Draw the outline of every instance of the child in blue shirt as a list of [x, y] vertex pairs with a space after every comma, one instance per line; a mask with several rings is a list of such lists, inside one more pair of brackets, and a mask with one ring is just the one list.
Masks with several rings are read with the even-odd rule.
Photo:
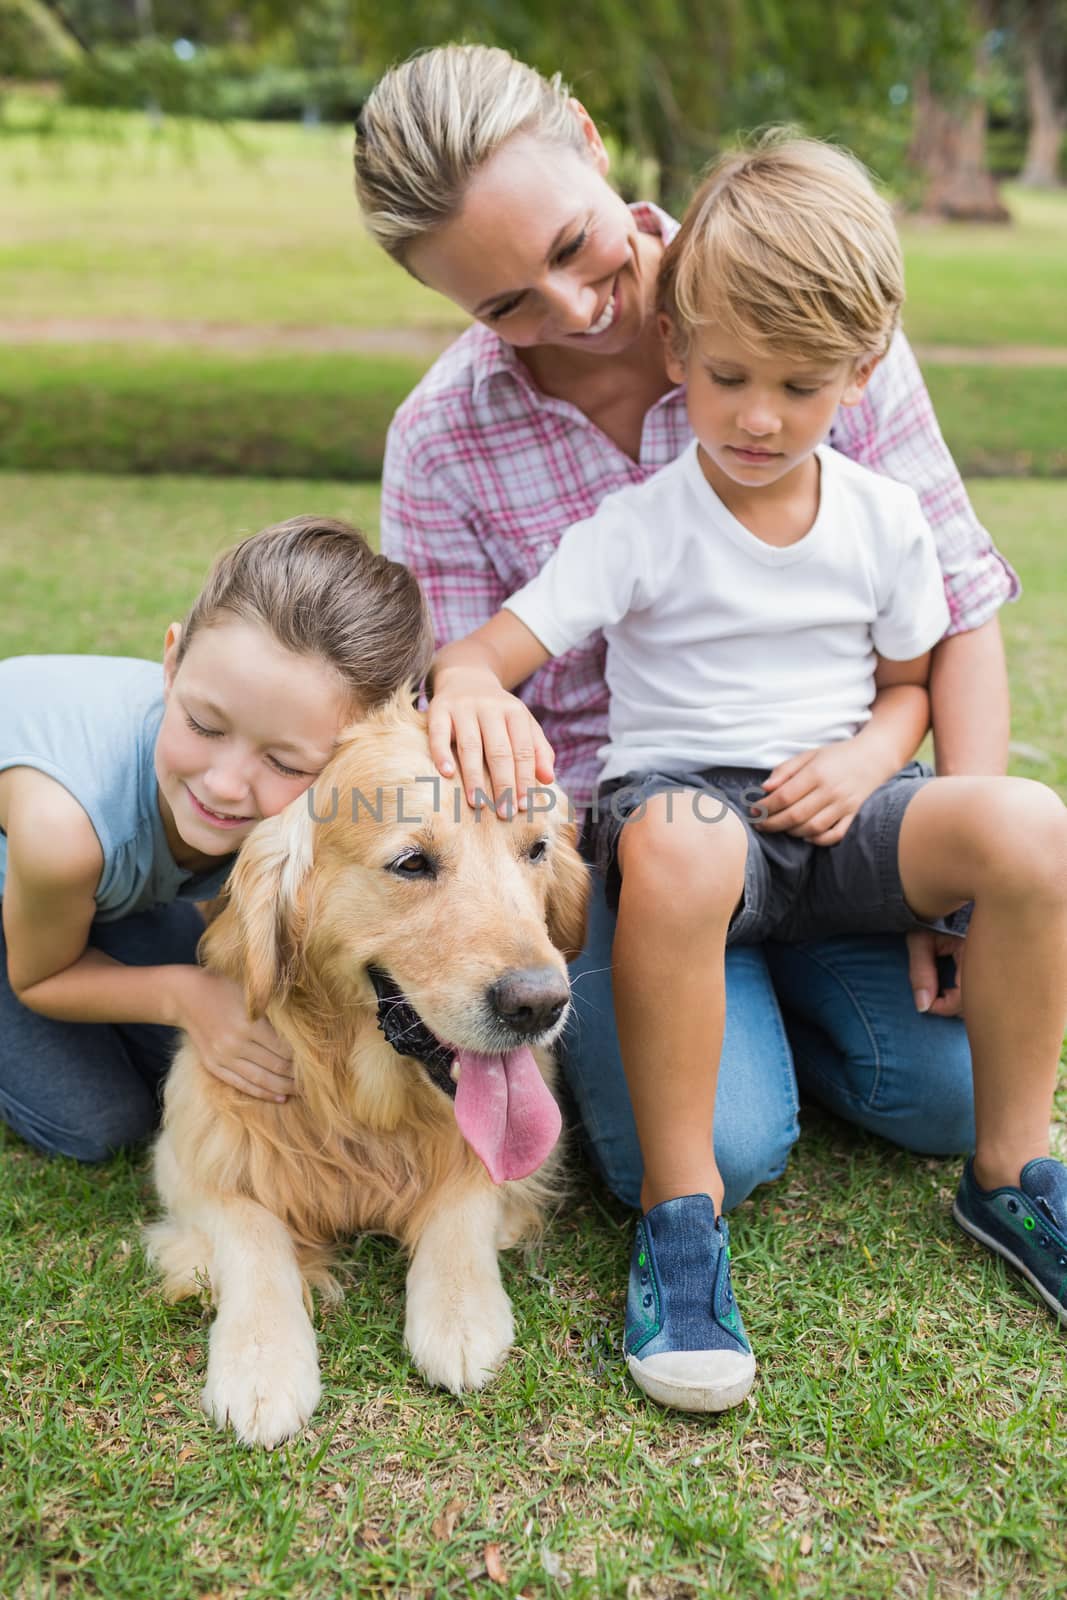
[[0, 666], [0, 1116], [41, 1150], [96, 1161], [153, 1130], [178, 1028], [187, 1030], [208, 1070], [253, 1096], [283, 1100], [292, 1089], [289, 1052], [266, 1020], [249, 1021], [239, 986], [196, 966], [196, 945], [204, 923], [196, 904], [220, 892], [239, 846], [255, 826], [307, 790], [328, 760], [341, 729], [408, 683], [420, 681], [432, 646], [429, 624], [417, 583], [405, 567], [373, 553], [357, 531], [331, 519], [299, 517], [264, 530], [220, 557], [184, 623], [168, 627], [162, 665], [125, 658], [50, 656], [8, 658]]
[[1022, 1272], [1067, 1325], [1067, 1169], [1049, 1156], [1049, 1123], [1067, 1012], [1067, 810], [1048, 787], [1010, 777], [935, 777], [911, 760], [928, 724], [928, 653], [949, 625], [941, 575], [915, 494], [821, 448], [837, 406], [855, 404], [892, 336], [903, 295], [902, 262], [889, 210], [848, 155], [811, 141], [772, 141], [719, 161], [697, 194], [662, 263], [659, 294], [670, 377], [685, 385], [694, 446], [647, 482], [608, 497], [594, 516], [570, 529], [543, 571], [482, 628], [438, 653], [430, 716], [431, 751], [447, 775], [453, 741], [468, 793], [488, 777], [497, 798], [551, 780], [553, 754], [524, 705], [507, 691], [598, 627], [605, 630], [611, 713], [592, 851], [619, 906], [612, 969], [619, 1037], [644, 1163], [642, 1206], [629, 1277], [625, 1348], [634, 1380], [660, 1403], [699, 1412], [740, 1403], [756, 1367], [733, 1295], [712, 1126], [724, 1017], [723, 953], [728, 943], [924, 928], [962, 934], [973, 902], [960, 987], [974, 1070], [977, 1148], [962, 1177], [953, 1213], [963, 1228]]

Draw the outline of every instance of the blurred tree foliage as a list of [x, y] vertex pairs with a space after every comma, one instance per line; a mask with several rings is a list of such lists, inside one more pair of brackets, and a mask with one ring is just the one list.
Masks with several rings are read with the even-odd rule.
[[76, 38], [41, 0], [0, 0], [0, 75], [21, 78], [53, 77], [62, 73], [82, 53]]
[[[916, 200], [935, 174], [943, 189], [952, 160], [986, 163], [983, 142], [988, 106], [997, 105], [998, 160], [1021, 157], [1027, 128], [1041, 121], [1044, 181], [1054, 181], [1064, 124], [1067, 0], [822, 0], [582, 0], [352, 0], [55, 0], [48, 8], [89, 51], [70, 79], [74, 97], [115, 104], [147, 103], [210, 115], [350, 115], [378, 72], [417, 49], [452, 39], [497, 43], [550, 74], [558, 69], [625, 154], [625, 171], [658, 170], [667, 203], [679, 205], [699, 168], [739, 130], [788, 121], [850, 145], [881, 175]], [[174, 41], [182, 41], [182, 59], [172, 58]]]

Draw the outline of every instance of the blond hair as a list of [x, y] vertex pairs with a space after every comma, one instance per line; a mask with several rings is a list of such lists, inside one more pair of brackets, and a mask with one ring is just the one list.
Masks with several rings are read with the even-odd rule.
[[790, 136], [787, 130], [774, 130], [750, 147], [725, 154], [711, 167], [689, 206], [679, 232], [664, 254], [658, 286], [658, 306], [671, 320], [675, 349], [683, 354], [694, 331], [712, 324], [746, 345], [778, 349], [824, 361], [859, 360], [884, 355], [892, 337], [904, 297], [903, 261], [890, 207], [877, 193], [866, 169], [845, 150], [812, 139]]
[[179, 666], [195, 634], [229, 616], [261, 624], [281, 646], [298, 654], [321, 659], [336, 671], [356, 711], [368, 712], [407, 685], [414, 690], [426, 673], [434, 646], [427, 607], [415, 576], [404, 566], [372, 551], [361, 533], [343, 521], [303, 515], [266, 528], [219, 556], [184, 623], [177, 658]]
[[583, 152], [586, 147], [567, 87], [558, 73], [549, 80], [502, 49], [490, 46], [449, 44], [421, 52], [384, 74], [365, 103], [356, 122], [355, 189], [365, 222], [376, 241], [403, 266], [409, 244], [451, 220], [461, 208], [470, 180], [508, 139], [521, 133]]

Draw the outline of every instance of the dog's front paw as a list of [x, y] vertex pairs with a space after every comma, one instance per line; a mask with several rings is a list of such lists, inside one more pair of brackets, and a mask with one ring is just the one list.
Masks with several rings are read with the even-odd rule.
[[203, 1407], [221, 1427], [229, 1423], [243, 1443], [271, 1448], [299, 1431], [313, 1413], [321, 1392], [314, 1334], [306, 1315], [301, 1309], [302, 1325], [295, 1316], [279, 1319], [269, 1329], [259, 1317], [251, 1324], [219, 1317], [212, 1329], [207, 1377], [201, 1398]]
[[443, 1283], [417, 1271], [418, 1263], [414, 1261], [408, 1279], [405, 1342], [416, 1365], [429, 1382], [456, 1393], [485, 1386], [500, 1367], [512, 1342], [514, 1331], [511, 1302], [498, 1281], [471, 1284], [463, 1293], [457, 1293], [455, 1283]]

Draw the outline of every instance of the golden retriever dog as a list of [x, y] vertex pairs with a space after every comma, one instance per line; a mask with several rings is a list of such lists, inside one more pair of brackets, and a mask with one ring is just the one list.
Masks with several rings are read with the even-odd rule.
[[558, 792], [534, 796], [540, 808], [509, 821], [468, 807], [459, 784], [434, 776], [422, 717], [398, 700], [347, 730], [330, 765], [309, 793], [257, 827], [240, 852], [225, 908], [203, 937], [206, 966], [245, 985], [250, 1016], [265, 1015], [293, 1051], [297, 1091], [284, 1105], [248, 1097], [208, 1073], [187, 1040], [169, 1076], [153, 1172], [166, 1215], [147, 1232], [169, 1298], [188, 1296], [209, 1285], [216, 1307], [202, 1404], [219, 1424], [230, 1422], [243, 1442], [272, 1446], [302, 1428], [321, 1395], [309, 1287], [338, 1294], [327, 1269], [332, 1243], [363, 1229], [391, 1234], [409, 1250], [405, 1336], [413, 1361], [428, 1381], [455, 1392], [484, 1385], [502, 1361], [513, 1338], [512, 1310], [500, 1278], [496, 1252], [534, 1231], [557, 1181], [554, 1150], [560, 1127], [550, 1052], [570, 1008], [566, 961], [583, 946], [587, 878]]

